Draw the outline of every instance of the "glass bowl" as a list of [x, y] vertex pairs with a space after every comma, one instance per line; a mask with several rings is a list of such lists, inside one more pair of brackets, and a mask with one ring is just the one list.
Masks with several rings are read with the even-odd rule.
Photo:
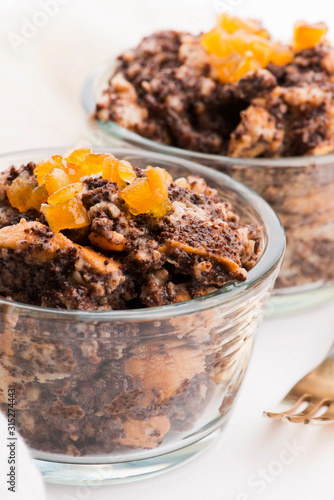
[[[272, 159], [266, 158], [244, 159], [196, 152], [165, 145], [145, 138], [124, 128], [113, 122], [98, 122], [104, 142], [115, 145], [125, 144], [193, 161], [225, 173], [250, 187], [264, 198], [278, 214], [286, 233], [287, 249], [283, 265], [270, 301], [269, 314], [292, 311], [315, 305], [334, 296], [334, 261], [332, 257], [334, 250], [334, 154], [318, 156]], [[113, 60], [97, 68], [86, 81], [82, 90], [82, 103], [87, 113], [92, 114], [97, 100], [101, 95], [117, 63]]]
[[[141, 167], [151, 164], [166, 168], [173, 176], [200, 175], [211, 186], [217, 188], [223, 199], [231, 202], [244, 221], [262, 225], [263, 237], [260, 259], [245, 282], [233, 284], [205, 296], [173, 305], [143, 309], [107, 312], [62, 310], [32, 306], [0, 299], [0, 407], [7, 415], [8, 404], [14, 392], [17, 429], [26, 440], [37, 463], [47, 481], [66, 484], [106, 484], [137, 479], [169, 469], [194, 457], [210, 445], [227, 421], [246, 370], [256, 331], [262, 319], [267, 300], [279, 271], [285, 245], [284, 232], [276, 215], [266, 202], [255, 193], [229, 177], [199, 165], [153, 153], [126, 149], [111, 149], [112, 153]], [[44, 149], [10, 154], [0, 157], [0, 169], [64, 153], [64, 150]]]

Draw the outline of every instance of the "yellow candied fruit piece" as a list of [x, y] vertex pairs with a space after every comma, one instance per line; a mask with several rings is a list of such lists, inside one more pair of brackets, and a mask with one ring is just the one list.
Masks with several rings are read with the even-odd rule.
[[243, 56], [250, 50], [250, 45], [253, 40], [250, 36], [242, 32], [239, 32], [233, 35], [227, 35], [226, 38], [221, 37], [223, 45], [226, 51], [225, 57], [231, 54], [236, 53]]
[[220, 31], [216, 28], [207, 33], [204, 33], [200, 38], [200, 42], [205, 49], [206, 49], [209, 54], [212, 54], [218, 57], [226, 57], [227, 51], [223, 44], [221, 39], [221, 35]]
[[31, 208], [29, 205], [29, 200], [32, 194], [35, 187], [31, 183], [31, 178], [27, 173], [23, 172], [15, 179], [13, 181], [10, 186], [6, 189], [6, 193], [9, 201], [12, 207], [17, 208], [21, 213]]
[[122, 190], [120, 195], [129, 206], [129, 211], [134, 215], [146, 213], [153, 207], [157, 204], [152, 195], [148, 180], [145, 176], [145, 178], [138, 178]]
[[115, 158], [111, 156], [107, 161], [106, 159], [104, 166], [102, 174], [102, 178], [105, 179], [109, 180], [111, 182], [116, 182], [118, 187], [121, 189], [126, 186], [126, 182], [122, 180], [119, 174], [118, 169], [118, 160]]
[[108, 180], [112, 182], [116, 182], [119, 189], [126, 188], [127, 184], [132, 182], [136, 179], [136, 175], [131, 164], [126, 161], [120, 161], [110, 155], [110, 156], [105, 162], [102, 175], [102, 178]]
[[84, 187], [82, 183], [75, 183], [73, 184], [69, 184], [57, 191], [55, 193], [48, 197], [47, 202], [51, 205], [55, 205], [63, 203], [72, 198], [73, 198], [82, 192]]
[[73, 151], [71, 153], [64, 157], [64, 159], [67, 163], [71, 163], [76, 165], [80, 165], [85, 163], [85, 158], [93, 152], [88, 148], [81, 148]]
[[64, 229], [77, 229], [88, 226], [90, 224], [87, 212], [80, 200], [76, 198], [72, 198], [63, 203], [55, 205], [42, 204], [41, 211], [45, 217], [51, 230], [55, 232], [58, 232]]
[[63, 164], [63, 169], [69, 177], [71, 182], [74, 183], [78, 182], [82, 179], [81, 178], [88, 175], [88, 171], [84, 164], [76, 165], [78, 164], [69, 163], [65, 162], [64, 166]]
[[231, 34], [235, 33], [238, 30], [242, 30], [247, 33], [255, 34], [263, 38], [268, 39], [270, 38], [268, 31], [264, 29], [259, 21], [251, 19], [243, 19], [235, 16], [231, 16], [223, 12], [218, 18], [218, 25], [228, 33]]
[[49, 195], [50, 196], [62, 188], [72, 183], [71, 179], [67, 173], [63, 170], [59, 168], [54, 168], [50, 173], [46, 175], [44, 180], [46, 189]]
[[244, 58], [238, 65], [234, 72], [230, 77], [230, 81], [237, 81], [242, 78], [248, 73], [252, 71], [255, 71], [261, 68], [261, 64], [257, 61], [251, 56]]
[[273, 48], [273, 50], [270, 57], [270, 61], [276, 65], [285, 65], [291, 63], [294, 57], [294, 53], [292, 49], [288, 46], [280, 43], [276, 43]]
[[255, 37], [248, 45], [248, 50], [253, 54], [254, 58], [258, 61], [262, 68], [265, 68], [268, 64], [270, 62], [273, 51], [273, 47], [272, 43], [259, 37]]
[[168, 199], [168, 185], [170, 182], [170, 176], [165, 170], [158, 167], [148, 167], [146, 170], [147, 177], [137, 178], [129, 185], [121, 191], [121, 196], [128, 205], [129, 207], [129, 211], [134, 215], [149, 213], [156, 217], [163, 217], [171, 207], [171, 205]]
[[294, 33], [293, 44], [294, 48], [298, 51], [313, 47], [325, 39], [328, 29], [325, 23], [320, 22], [315, 24], [308, 24], [303, 21], [298, 21], [294, 26]]
[[167, 213], [172, 207], [172, 204], [168, 198], [167, 200], [166, 200], [162, 203], [153, 207], [149, 210], [149, 212], [152, 216], [156, 218], [160, 218], [164, 217]]
[[102, 174], [104, 167], [105, 162], [108, 161], [111, 155], [107, 154], [97, 154], [91, 153], [93, 154], [88, 154], [85, 158], [85, 159], [84, 163], [87, 170], [87, 175]]
[[59, 155], [55, 155], [50, 158], [50, 159], [39, 162], [36, 166], [34, 170], [34, 173], [37, 179], [38, 184], [40, 185], [44, 184], [44, 179], [46, 175], [50, 173], [53, 169], [58, 168], [62, 168], [63, 166], [63, 158]]
[[33, 208], [39, 211], [43, 203], [46, 203], [48, 197], [48, 193], [44, 185], [40, 185], [42, 186], [38, 186], [33, 190], [28, 202], [29, 207]]
[[237, 54], [232, 54], [226, 58], [223, 64], [218, 68], [217, 68], [220, 80], [225, 83], [235, 82], [244, 77], [248, 72], [260, 69], [261, 67], [260, 63], [251, 55], [244, 58]]
[[121, 180], [127, 183], [131, 183], [132, 182], [136, 179], [136, 175], [130, 162], [126, 161], [119, 161], [117, 167], [119, 176]]
[[147, 170], [147, 176], [148, 182], [153, 198], [157, 204], [163, 203], [168, 197], [168, 186], [166, 174], [167, 174], [166, 170], [158, 167], [152, 167]]
[[162, 168], [158, 167], [154, 167], [150, 165], [146, 167], [145, 171], [147, 172], [147, 171], [155, 168], [159, 168], [162, 172], [163, 174], [163, 178], [164, 178], [166, 183], [169, 185], [173, 182], [173, 178], [170, 173], [166, 170]]

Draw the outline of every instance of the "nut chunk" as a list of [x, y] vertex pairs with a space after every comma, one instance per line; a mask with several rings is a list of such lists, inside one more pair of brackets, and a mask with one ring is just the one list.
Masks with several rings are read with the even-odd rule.
[[235, 131], [231, 134], [231, 138], [229, 144], [228, 154], [233, 157], [257, 157], [262, 155], [273, 156], [282, 146], [284, 138], [284, 130], [278, 127], [277, 121], [274, 115], [258, 104], [254, 104], [241, 113], [241, 121]]

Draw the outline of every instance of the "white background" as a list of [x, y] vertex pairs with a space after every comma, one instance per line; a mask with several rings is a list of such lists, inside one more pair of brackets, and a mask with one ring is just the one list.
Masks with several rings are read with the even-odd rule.
[[[41, 15], [43, 0], [0, 0], [0, 153], [45, 146], [73, 145], [82, 140], [92, 140], [89, 125], [80, 104], [80, 88], [85, 77], [96, 65], [138, 42], [142, 36], [157, 29], [170, 28], [194, 31], [207, 30], [212, 26], [217, 8], [225, 5], [237, 14], [262, 18], [275, 36], [288, 40], [295, 20], [302, 18], [308, 21], [326, 21], [334, 33], [334, 5], [328, 0], [309, 1], [227, 0], [216, 2], [209, 0], [63, 0], [51, 17]], [[324, 357], [334, 335], [334, 309], [332, 303], [312, 310], [283, 318], [266, 320], [260, 331], [248, 372], [231, 420], [218, 443], [204, 455], [188, 465], [164, 475], [133, 484], [89, 489], [47, 486], [47, 498], [51, 500], [108, 500], [180, 500], [185, 498], [214, 500], [281, 499], [333, 499], [334, 441], [334, 426], [319, 428], [272, 422], [261, 417], [262, 410], [272, 408], [284, 395], [295, 381], [312, 368]], [[15, 498], [28, 499], [33, 498], [23, 483], [28, 466], [20, 463], [20, 490]], [[285, 450], [297, 444], [298, 448], [290, 464], [282, 463]], [[46, 25], [29, 31], [29, 21]]]

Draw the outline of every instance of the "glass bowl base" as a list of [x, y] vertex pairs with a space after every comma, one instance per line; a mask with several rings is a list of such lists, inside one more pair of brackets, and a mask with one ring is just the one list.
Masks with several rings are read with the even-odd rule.
[[287, 290], [281, 292], [278, 290], [273, 292], [270, 297], [265, 313], [265, 317], [274, 317], [285, 314], [294, 313], [320, 305], [334, 298], [334, 284], [332, 283], [325, 286], [317, 287], [311, 287], [307, 286], [304, 290], [301, 287], [298, 292], [291, 289], [291, 291]]
[[101, 464], [82, 464], [55, 462], [37, 459], [35, 459], [35, 463], [40, 470], [46, 482], [65, 485], [95, 486], [125, 483], [147, 478], [163, 473], [188, 462], [198, 456], [209, 448], [216, 441], [222, 430], [218, 429], [202, 439], [190, 445], [176, 451], [152, 458], [119, 463]]

